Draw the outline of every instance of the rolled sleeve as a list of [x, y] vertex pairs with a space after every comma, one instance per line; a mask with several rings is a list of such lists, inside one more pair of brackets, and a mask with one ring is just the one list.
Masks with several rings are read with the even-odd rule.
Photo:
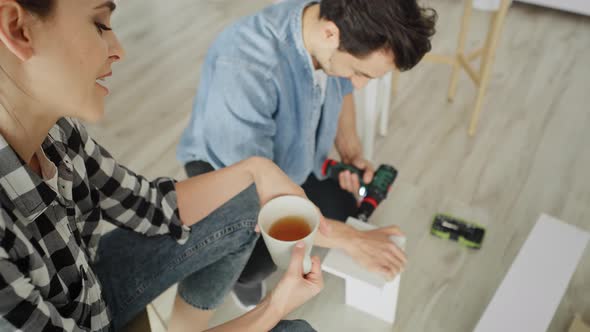
[[90, 185], [98, 189], [100, 196], [99, 204], [103, 218], [116, 225], [150, 236], [165, 234], [169, 234], [182, 244], [188, 239], [190, 228], [181, 222], [177, 202], [176, 183], [174, 179], [163, 177], [150, 181], [116, 162], [109, 152], [89, 137], [84, 127], [77, 123], [75, 127], [80, 132], [82, 150], [79, 155], [83, 156]]

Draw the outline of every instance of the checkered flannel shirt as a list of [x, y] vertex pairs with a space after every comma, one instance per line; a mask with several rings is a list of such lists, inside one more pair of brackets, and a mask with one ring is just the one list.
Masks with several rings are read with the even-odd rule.
[[150, 236], [168, 233], [182, 243], [187, 239], [190, 229], [181, 223], [177, 207], [175, 183], [172, 179], [160, 178], [151, 182], [120, 165], [105, 150], [89, 137], [83, 126], [71, 119], [63, 118], [51, 130], [41, 146], [49, 160], [57, 166], [57, 190], [53, 189], [22, 161], [0, 134], [0, 331], [105, 331], [110, 329], [110, 315], [101, 294], [101, 286], [91, 267], [94, 260], [104, 221]]

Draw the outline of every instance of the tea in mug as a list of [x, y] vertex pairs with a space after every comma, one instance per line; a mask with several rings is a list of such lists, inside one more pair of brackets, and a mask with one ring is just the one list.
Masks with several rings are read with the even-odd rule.
[[268, 233], [270, 236], [278, 240], [285, 241], [296, 241], [300, 240], [304, 238], [311, 233], [312, 229], [311, 228], [304, 218], [295, 216], [291, 216], [287, 217], [283, 217], [272, 224]]

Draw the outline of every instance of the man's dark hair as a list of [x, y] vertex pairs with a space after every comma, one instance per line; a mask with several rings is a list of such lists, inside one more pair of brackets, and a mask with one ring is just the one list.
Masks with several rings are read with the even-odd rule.
[[433, 9], [420, 7], [415, 0], [320, 0], [320, 18], [328, 20], [336, 24], [340, 32], [340, 50], [344, 51], [360, 58], [368, 55], [377, 50], [393, 51], [395, 66], [401, 71], [409, 70], [416, 65], [431, 48], [430, 38], [434, 35], [437, 12]]
[[17, 0], [17, 2], [27, 10], [37, 15], [42, 18], [49, 16], [53, 8], [54, 4], [54, 0]]

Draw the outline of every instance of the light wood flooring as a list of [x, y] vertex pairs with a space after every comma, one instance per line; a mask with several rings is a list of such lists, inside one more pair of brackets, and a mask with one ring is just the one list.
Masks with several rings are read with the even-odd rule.
[[[453, 332], [472, 331], [539, 215], [544, 212], [590, 232], [590, 18], [517, 3], [509, 10], [477, 136], [469, 138], [466, 133], [476, 91], [464, 73], [461, 77], [456, 100], [450, 104], [445, 99], [451, 68], [425, 63], [401, 76], [399, 94], [393, 98], [388, 136], [377, 140], [376, 161], [391, 163], [400, 170], [400, 176], [390, 196], [372, 219], [378, 225], [399, 224], [408, 236], [409, 267], [402, 277], [397, 322], [393, 327], [344, 306], [343, 281], [328, 275], [324, 292], [289, 317], [307, 319], [319, 331], [368, 331]], [[127, 60], [115, 66], [105, 121], [89, 127], [95, 138], [123, 163], [143, 175], [185, 177], [181, 165], [175, 160], [175, 148], [180, 134], [187, 123], [200, 74], [200, 67], [208, 45], [220, 30], [238, 17], [254, 12], [271, 2], [267, 0], [126, 0], [120, 2], [114, 18], [114, 27], [127, 50]], [[475, 253], [429, 235], [429, 225], [435, 212], [447, 212], [486, 225], [488, 232], [483, 248]], [[590, 322], [590, 251], [588, 247], [550, 326], [550, 332], [564, 332], [576, 312]], [[439, 12], [440, 18], [434, 43], [436, 52], [452, 52], [455, 48], [463, 2], [457, 0], [429, 1]], [[174, 293], [171, 288], [148, 308], [155, 332], [165, 330]], [[484, 38], [488, 14], [476, 11], [468, 45], [475, 46]], [[240, 312], [229, 297], [214, 317], [214, 324], [236, 317]], [[274, 275], [271, 284], [280, 276]]]

